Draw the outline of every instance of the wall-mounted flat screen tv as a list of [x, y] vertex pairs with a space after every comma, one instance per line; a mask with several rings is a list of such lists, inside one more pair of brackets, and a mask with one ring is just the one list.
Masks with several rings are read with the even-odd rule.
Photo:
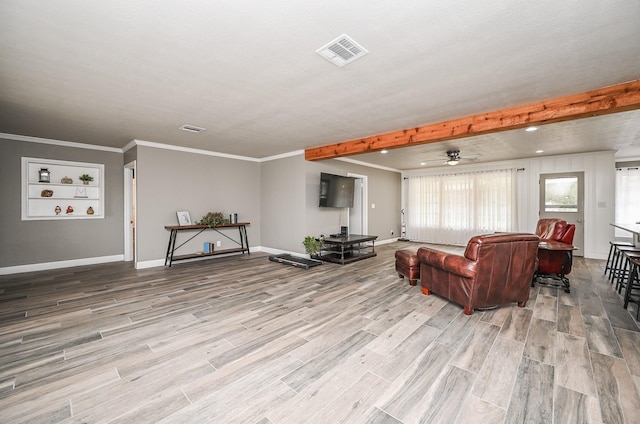
[[325, 173], [321, 173], [319, 207], [333, 207], [338, 208], [353, 207], [354, 199], [355, 178]]

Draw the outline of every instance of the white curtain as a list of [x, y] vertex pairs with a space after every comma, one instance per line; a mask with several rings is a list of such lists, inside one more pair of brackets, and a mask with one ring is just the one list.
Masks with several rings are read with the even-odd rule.
[[[615, 215], [615, 222], [622, 223], [634, 223], [640, 220], [640, 168], [625, 168], [616, 170]], [[616, 237], [622, 237], [627, 238], [632, 237], [630, 233], [616, 228]]]
[[516, 196], [517, 174], [515, 169], [502, 170], [443, 175], [408, 177], [407, 193], [406, 230], [408, 239], [423, 242], [456, 245], [466, 245], [471, 236], [499, 231], [512, 231], [517, 225]]

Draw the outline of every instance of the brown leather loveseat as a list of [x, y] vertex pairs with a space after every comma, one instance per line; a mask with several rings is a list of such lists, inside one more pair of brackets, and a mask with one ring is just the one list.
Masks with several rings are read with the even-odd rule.
[[487, 235], [475, 236], [469, 241], [463, 256], [423, 247], [419, 248], [417, 254], [420, 265], [420, 277], [423, 293], [427, 295], [435, 293], [463, 306], [465, 314], [470, 315], [475, 308], [491, 307], [516, 301], [520, 307], [524, 307], [528, 299], [533, 276], [537, 266], [538, 238], [535, 234], [513, 233], [496, 233]]

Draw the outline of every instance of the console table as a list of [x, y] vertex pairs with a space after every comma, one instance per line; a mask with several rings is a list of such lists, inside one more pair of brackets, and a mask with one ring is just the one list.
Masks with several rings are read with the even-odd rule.
[[378, 236], [350, 234], [352, 235], [337, 237], [329, 237], [324, 239], [317, 258], [326, 261], [342, 264], [342, 265], [364, 259], [376, 256], [374, 248], [374, 243]]
[[[165, 229], [170, 231], [169, 241], [165, 261], [165, 266], [171, 266], [173, 261], [226, 254], [235, 253], [245, 253], [250, 254], [246, 228], [250, 223], [244, 221], [243, 223], [223, 224], [214, 226], [202, 225], [165, 226]], [[193, 253], [176, 256], [174, 256], [175, 251], [206, 230], [211, 230], [215, 231], [224, 237], [230, 240], [239, 246], [238, 248], [217, 250], [210, 253]], [[183, 231], [197, 231], [197, 232], [176, 247], [176, 241], [178, 233]], [[239, 232], [239, 240], [234, 239], [221, 231], [230, 228], [237, 228]]]

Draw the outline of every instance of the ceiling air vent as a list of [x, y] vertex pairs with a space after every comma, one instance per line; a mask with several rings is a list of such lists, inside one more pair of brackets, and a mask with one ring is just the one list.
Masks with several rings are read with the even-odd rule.
[[186, 124], [178, 128], [181, 130], [193, 133], [198, 133], [206, 130], [203, 128], [191, 125]]
[[323, 57], [339, 67], [341, 67], [367, 54], [369, 52], [348, 36], [344, 34], [316, 51], [319, 54]]

